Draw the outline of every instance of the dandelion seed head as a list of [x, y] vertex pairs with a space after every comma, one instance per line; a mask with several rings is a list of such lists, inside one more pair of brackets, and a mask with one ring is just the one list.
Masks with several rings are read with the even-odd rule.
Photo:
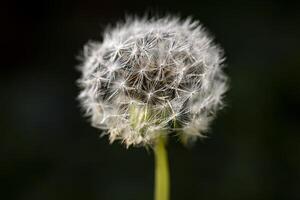
[[104, 130], [109, 136], [110, 141], [120, 140], [128, 146], [138, 146], [151, 145], [157, 137], [175, 132], [187, 140], [193, 140], [204, 135], [217, 112], [223, 105], [223, 96], [227, 89], [227, 77], [223, 72], [223, 50], [213, 42], [212, 38], [198, 21], [190, 19], [182, 20], [176, 17], [166, 17], [158, 18], [129, 18], [104, 32], [102, 42], [89, 42], [84, 48], [83, 55], [83, 61], [80, 67], [82, 75], [78, 81], [81, 91], [78, 98], [86, 115], [94, 127]]

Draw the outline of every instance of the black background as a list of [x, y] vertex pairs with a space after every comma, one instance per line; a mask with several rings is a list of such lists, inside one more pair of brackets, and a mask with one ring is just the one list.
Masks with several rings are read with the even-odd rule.
[[299, 130], [300, 98], [300, 42], [300, 6], [286, 1], [204, 1], [197, 0], [171, 1], [85, 0], [21, 1], [12, 0], [1, 3], [0, 10], [1, 35], [0, 112], [0, 198], [7, 200], [13, 199], [24, 200], [63, 200], [67, 199], [110, 200], [118, 199], [127, 200], [153, 200], [153, 154], [142, 148], [127, 148], [117, 143], [109, 145], [107, 138], [99, 138], [99, 131], [91, 127], [82, 116], [76, 98], [78, 89], [75, 83], [80, 74], [74, 68], [80, 63], [76, 59], [87, 40], [101, 40], [101, 32], [106, 25], [122, 19], [125, 14], [142, 14], [146, 11], [161, 14], [168, 13], [179, 14], [183, 17], [190, 16], [200, 20], [214, 35], [226, 52], [228, 66], [226, 70], [231, 79], [231, 88], [226, 97], [227, 107], [219, 115], [212, 125], [209, 138], [198, 142], [191, 148], [184, 147], [172, 138], [168, 147], [171, 171], [172, 200], [184, 200], [188, 199], [203, 200], [268, 199], [289, 200], [300, 199], [300, 134]]

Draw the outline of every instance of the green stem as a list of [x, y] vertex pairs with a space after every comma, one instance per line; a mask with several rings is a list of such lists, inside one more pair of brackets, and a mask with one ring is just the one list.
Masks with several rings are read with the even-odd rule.
[[169, 200], [169, 170], [167, 152], [165, 148], [165, 139], [161, 137], [158, 138], [154, 151], [155, 153], [155, 200]]

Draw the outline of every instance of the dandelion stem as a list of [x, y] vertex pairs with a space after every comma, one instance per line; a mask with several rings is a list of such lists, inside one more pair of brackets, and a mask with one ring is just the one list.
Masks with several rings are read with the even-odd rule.
[[154, 150], [155, 154], [155, 200], [169, 200], [169, 172], [168, 159], [167, 152], [165, 146], [165, 138], [161, 137], [157, 138], [157, 142]]

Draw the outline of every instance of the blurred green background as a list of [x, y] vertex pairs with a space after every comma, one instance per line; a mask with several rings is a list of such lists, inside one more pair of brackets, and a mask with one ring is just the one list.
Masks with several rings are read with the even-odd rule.
[[161, 1], [156, 0], [146, 1], [87, 0], [83, 1], [73, 0], [33, 0], [23, 1], [12, 0], [1, 3], [0, 14], [1, 29], [0, 118], [0, 199], [11, 200], [84, 200], [151, 200], [153, 196], [153, 154], [141, 148], [127, 148], [117, 143], [109, 146], [107, 138], [99, 138], [99, 131], [91, 127], [81, 115], [76, 97], [78, 92], [75, 82], [79, 75], [74, 67], [80, 63], [76, 59], [87, 40], [101, 40], [101, 33], [107, 24], [123, 19], [125, 14], [142, 14], [146, 11], [153, 13], [177, 13], [184, 17], [191, 15], [202, 22], [213, 34], [226, 51], [227, 74], [231, 77], [231, 88], [226, 97], [227, 107], [221, 112], [211, 127], [210, 138], [198, 142], [191, 148], [185, 148], [172, 137], [168, 147], [171, 170], [172, 200], [260, 200], [291, 200], [300, 199], [300, 133], [299, 129], [300, 99], [300, 5], [286, 1], [209, 1], [191, 0], [177, 1], [173, 0]]

